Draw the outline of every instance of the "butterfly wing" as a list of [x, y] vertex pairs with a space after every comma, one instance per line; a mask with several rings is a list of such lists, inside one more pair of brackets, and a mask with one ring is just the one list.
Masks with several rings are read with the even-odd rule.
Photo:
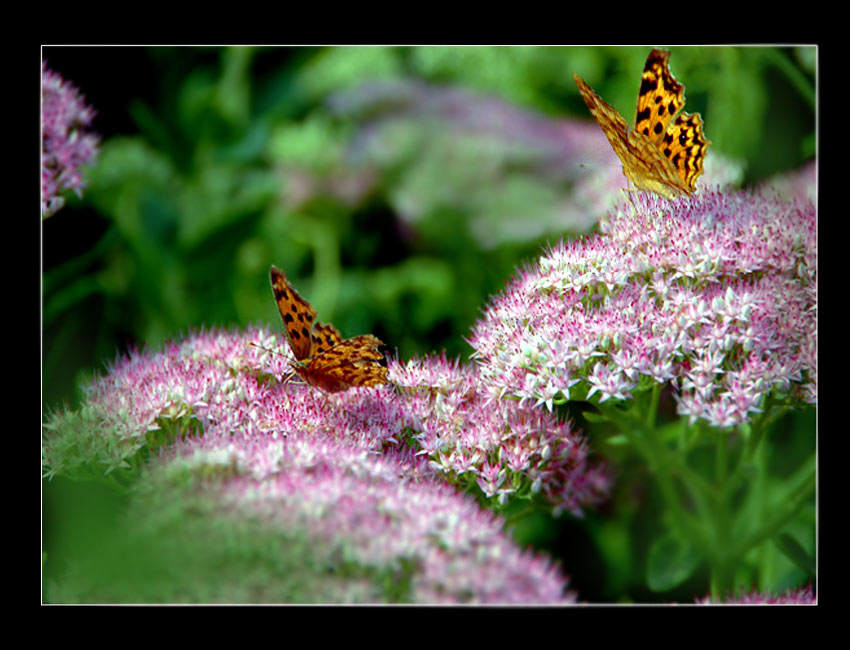
[[657, 147], [648, 137], [635, 131], [631, 131], [628, 136], [630, 148], [637, 153], [634, 156], [634, 163], [631, 168], [624, 167], [624, 173], [635, 186], [639, 189], [651, 192], [668, 199], [692, 193], [693, 189], [685, 187], [676, 167]]
[[627, 138], [628, 126], [625, 120], [614, 107], [603, 100], [581, 77], [574, 73], [574, 80], [581, 94], [591, 113], [605, 134], [616, 154], [626, 168], [629, 164], [634, 155], [629, 149], [630, 145]]
[[[648, 56], [642, 75], [637, 105], [634, 131], [648, 138], [654, 147], [675, 170], [675, 176], [660, 170], [663, 181], [668, 182], [672, 179], [672, 184], [679, 194], [692, 194], [696, 188], [696, 180], [703, 171], [703, 163], [709, 142], [704, 136], [702, 129], [702, 120], [699, 114], [680, 113], [685, 103], [684, 86], [677, 81], [669, 69], [670, 51], [653, 49]], [[636, 145], [642, 138], [630, 137]], [[666, 168], [666, 163], [659, 163]]]
[[680, 183], [675, 171], [658, 150], [649, 137], [629, 130], [626, 121], [611, 105], [606, 102], [574, 72], [574, 78], [579, 90], [594, 118], [602, 129], [623, 166], [623, 173], [635, 187], [656, 193], [667, 198], [673, 198], [681, 194], [680, 190], [675, 189]]
[[312, 332], [313, 350], [313, 355], [319, 355], [342, 342], [342, 338], [338, 330], [331, 324], [326, 324], [317, 322], [314, 327]]
[[635, 131], [646, 136], [660, 148], [662, 141], [667, 134], [668, 125], [684, 105], [684, 86], [677, 81], [670, 71], [668, 63], [670, 51], [653, 49], [648, 56], [642, 75], [636, 110]]
[[[313, 356], [313, 327], [317, 314], [312, 305], [298, 294], [287, 280], [285, 273], [273, 265], [270, 274], [275, 300], [282, 318], [290, 347], [297, 361], [301, 362]], [[339, 334], [335, 332], [338, 339]]]
[[377, 349], [384, 343], [372, 334], [366, 334], [347, 339], [311, 359], [307, 366], [295, 368], [308, 383], [330, 393], [342, 391], [354, 386], [373, 386], [388, 383], [387, 368], [377, 362], [384, 357]]
[[691, 193], [696, 190], [696, 181], [704, 170], [704, 161], [710, 141], [705, 138], [702, 128], [703, 124], [700, 114], [690, 114], [682, 112], [675, 119], [671, 130], [666, 137], [662, 152], [675, 168], [685, 188]]

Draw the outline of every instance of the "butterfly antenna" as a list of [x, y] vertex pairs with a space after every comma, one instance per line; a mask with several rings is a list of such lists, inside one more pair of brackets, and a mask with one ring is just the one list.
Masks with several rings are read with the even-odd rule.
[[253, 341], [249, 341], [249, 345], [270, 353], [275, 354], [280, 354], [277, 350], [273, 350]]

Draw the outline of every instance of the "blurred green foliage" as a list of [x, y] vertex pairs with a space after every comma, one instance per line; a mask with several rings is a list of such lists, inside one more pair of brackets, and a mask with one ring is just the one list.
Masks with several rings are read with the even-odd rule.
[[[192, 328], [266, 323], [281, 327], [267, 277], [272, 263], [285, 270], [296, 288], [347, 337], [372, 331], [403, 357], [443, 350], [466, 359], [471, 350], [463, 340], [488, 300], [544, 243], [575, 234], [580, 226], [542, 214], [570, 194], [569, 167], [552, 152], [561, 145], [551, 135], [563, 119], [591, 120], [571, 77], [576, 71], [632, 123], [640, 73], [649, 48], [625, 47], [45, 48], [48, 65], [76, 85], [98, 111], [95, 127], [103, 135], [102, 152], [81, 200], [75, 199], [43, 224], [43, 409], [78, 403], [77, 383], [130, 346], [152, 345], [180, 336]], [[797, 167], [815, 155], [816, 48], [672, 47], [671, 69], [686, 86], [687, 110], [702, 112], [715, 151], [745, 162], [748, 184]], [[624, 538], [628, 530], [590, 514], [587, 525], [608, 568], [616, 570], [594, 595], [585, 585], [583, 598], [612, 599], [630, 587], [627, 576], [644, 575]], [[565, 560], [577, 547], [559, 548], [553, 527], [575, 526], [572, 522], [544, 523], [545, 533], [532, 533], [533, 517], [516, 530], [520, 540], [553, 537], [552, 550], [581, 584], [581, 564]], [[475, 132], [475, 117], [486, 110], [470, 98], [481, 95], [495, 98], [514, 113], [488, 106], [495, 130]], [[45, 489], [45, 517], [65, 511], [67, 483]], [[615, 501], [622, 510], [639, 497], [632, 494]], [[522, 113], [538, 120], [525, 132]], [[467, 94], [455, 98], [446, 88], [462, 88]], [[551, 121], [553, 132], [537, 128]]]
[[[43, 592], [48, 603], [335, 603], [356, 598], [361, 602], [402, 602], [410, 600], [403, 566], [393, 570], [364, 567], [347, 558], [345, 548], [324, 548], [284, 524], [256, 520], [251, 516], [223, 512], [204, 490], [219, 476], [225, 476], [227, 469], [212, 466], [203, 480], [194, 472], [177, 467], [143, 479], [135, 488], [135, 497], [120, 509], [92, 485], [64, 482], [57, 511], [64, 520], [75, 516], [79, 521], [65, 524], [64, 530], [78, 532], [59, 539], [43, 561], [48, 570]], [[68, 569], [57, 573], [56, 564]]]

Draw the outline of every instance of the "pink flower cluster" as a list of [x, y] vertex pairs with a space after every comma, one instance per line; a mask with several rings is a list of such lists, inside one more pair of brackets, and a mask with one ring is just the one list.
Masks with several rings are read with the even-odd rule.
[[84, 99], [73, 85], [63, 80], [59, 74], [47, 69], [47, 63], [42, 61], [42, 216], [49, 217], [65, 204], [61, 192], [72, 190], [79, 196], [85, 185], [80, 167], [94, 160], [98, 152], [99, 137], [88, 131], [96, 111], [85, 104]]
[[496, 497], [503, 505], [511, 496], [529, 496], [538, 493], [558, 511], [567, 510], [580, 517], [582, 508], [596, 505], [608, 497], [611, 479], [604, 467], [589, 462], [587, 446], [583, 438], [573, 430], [571, 422], [560, 423], [553, 415], [511, 399], [499, 399], [487, 394], [474, 367], [449, 363], [445, 358], [432, 357], [423, 360], [413, 359], [405, 365], [390, 363], [390, 377], [406, 394], [405, 406], [408, 416], [414, 416], [409, 428], [420, 448], [419, 454], [427, 455], [432, 469], [456, 484], [477, 485], [487, 498]]
[[44, 428], [43, 459], [45, 475], [70, 474], [83, 465], [102, 467], [108, 472], [133, 466], [144, 447], [157, 449], [153, 470], [195, 472], [198, 477], [218, 476], [220, 481], [210, 488], [216, 507], [256, 515], [257, 520], [305, 531], [317, 544], [346, 546], [359, 566], [387, 567], [413, 558], [412, 599], [418, 602], [570, 602], [574, 596], [564, 592], [566, 581], [547, 559], [521, 552], [501, 530], [503, 522], [444, 480], [467, 474], [488, 496], [516, 491], [522, 483], [571, 511], [592, 503], [608, 490], [604, 472], [587, 464], [584, 443], [565, 425], [512, 401], [489, 403], [477, 389], [473, 366], [464, 368], [441, 359], [390, 364], [390, 377], [397, 385], [326, 395], [291, 378], [282, 336], [263, 328], [248, 328], [245, 332], [203, 331], [156, 352], [134, 353], [112, 365], [106, 375], [85, 385], [86, 400], [80, 411], [55, 414]]
[[737, 596], [727, 598], [721, 601], [714, 601], [709, 597], [699, 600], [697, 604], [719, 604], [742, 605], [773, 605], [777, 604], [796, 605], [817, 605], [817, 597], [814, 592], [812, 586], [807, 586], [796, 590], [788, 588], [784, 594], [775, 595], [768, 593], [760, 593], [754, 590], [749, 593], [743, 593]]
[[816, 309], [817, 251], [815, 210], [811, 201], [786, 202], [756, 193], [707, 192], [673, 202], [636, 192], [617, 214], [601, 222], [599, 234], [554, 246], [531, 267], [522, 270], [506, 290], [492, 301], [470, 339], [483, 376], [493, 395], [509, 395], [551, 407], [555, 401], [568, 400], [575, 390], [601, 401], [631, 399], [635, 390], [646, 388], [652, 382], [673, 384], [680, 414], [722, 427], [748, 422], [769, 393], [792, 393], [791, 397], [816, 403], [817, 314]]

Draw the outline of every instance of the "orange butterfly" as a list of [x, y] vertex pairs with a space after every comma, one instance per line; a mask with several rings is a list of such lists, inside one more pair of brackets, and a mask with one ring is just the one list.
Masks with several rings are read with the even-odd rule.
[[370, 333], [343, 340], [338, 330], [331, 324], [316, 323], [316, 312], [312, 305], [298, 294], [288, 281], [284, 272], [272, 265], [270, 276], [275, 299], [284, 324], [289, 345], [296, 360], [292, 367], [309, 384], [329, 393], [339, 392], [355, 386], [373, 386], [388, 383], [387, 368], [377, 362], [384, 357], [377, 349], [384, 343]]
[[647, 58], [642, 76], [636, 111], [635, 128], [630, 131], [624, 118], [577, 75], [573, 75], [582, 96], [595, 119], [605, 134], [622, 164], [624, 176], [639, 189], [652, 192], [669, 199], [695, 193], [697, 178], [702, 174], [704, 160], [710, 141], [704, 138], [701, 115], [680, 112], [684, 105], [684, 86], [677, 81], [670, 71], [668, 63], [670, 51], [653, 49]]

